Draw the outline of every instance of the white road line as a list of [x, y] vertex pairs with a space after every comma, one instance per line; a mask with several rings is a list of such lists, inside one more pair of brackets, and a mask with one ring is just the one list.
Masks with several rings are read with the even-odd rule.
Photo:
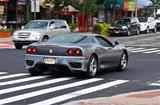
[[41, 82], [30, 84], [25, 85], [21, 86], [14, 87], [5, 89], [3, 89], [0, 91], [0, 95], [3, 94], [4, 94], [17, 91], [27, 89], [33, 88], [37, 87], [51, 84], [64, 81], [69, 80], [74, 78], [56, 78], [58, 79], [48, 80]]
[[17, 77], [22, 76], [28, 75], [30, 74], [22, 73], [18, 73], [20, 74], [15, 74], [2, 76], [1, 75], [0, 80], [5, 79]]
[[140, 50], [144, 49], [146, 48], [136, 48], [132, 49], [127, 50], [129, 51]]
[[7, 85], [20, 83], [30, 81], [39, 79], [48, 77], [46, 76], [38, 76], [34, 77], [29, 77], [21, 79], [15, 80], [11, 81], [13, 80], [9, 81], [3, 82], [0, 82], [0, 86], [2, 86]]
[[4, 74], [8, 74], [8, 72], [0, 72], [0, 75]]
[[127, 50], [131, 49], [135, 49], [135, 47], [126, 47]]
[[160, 50], [156, 50], [154, 51], [142, 52], [145, 53], [153, 53], [160, 52]]
[[98, 78], [92, 78], [94, 79], [90, 79], [77, 82], [63, 85], [55, 87], [45, 89], [41, 90], [28, 93], [20, 95], [14, 96], [8, 98], [2, 99], [0, 100], [0, 104], [5, 104], [10, 103], [21, 100], [29, 98], [36, 96], [41, 95], [48, 93], [49, 93], [61, 90], [73, 87], [82, 85], [98, 81], [103, 80]]
[[160, 83], [151, 83], [153, 84], [149, 84], [152, 86], [160, 86]]
[[159, 48], [152, 48], [148, 49], [141, 50], [133, 51], [130, 52], [143, 52], [144, 53], [146, 51], [157, 50]]
[[118, 80], [111, 82], [102, 84], [97, 86], [92, 87], [81, 90], [66, 94], [56, 97], [50, 99], [35, 103], [29, 105], [49, 105], [57, 103], [63, 101], [73, 98], [83, 95], [98, 91], [108, 88], [109, 88], [116, 85], [122, 84], [128, 82], [127, 80]]

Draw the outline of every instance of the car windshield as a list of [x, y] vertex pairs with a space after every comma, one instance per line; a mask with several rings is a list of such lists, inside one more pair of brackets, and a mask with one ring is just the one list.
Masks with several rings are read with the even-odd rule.
[[40, 21], [33, 21], [31, 22], [30, 22], [26, 25], [25, 25], [24, 29], [46, 29], [48, 24], [48, 22]]
[[148, 18], [146, 17], [141, 17], [143, 18], [138, 18], [140, 22], [147, 22]]
[[160, 15], [156, 15], [155, 19], [158, 20], [160, 20]]
[[121, 19], [116, 22], [118, 24], [130, 24], [131, 22], [131, 20], [129, 19]]
[[66, 34], [62, 35], [57, 35], [47, 41], [46, 43], [77, 43], [85, 39], [87, 37], [85, 35], [81, 35], [69, 34]]

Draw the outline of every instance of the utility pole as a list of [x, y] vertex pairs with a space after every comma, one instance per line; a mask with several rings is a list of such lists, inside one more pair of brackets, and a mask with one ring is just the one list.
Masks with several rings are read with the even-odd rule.
[[135, 0], [135, 17], [137, 17], [137, 0]]
[[112, 22], [115, 21], [115, 17], [117, 16], [115, 16], [116, 12], [116, 6], [117, 8], [116, 4], [117, 6], [117, 0], [114, 0], [113, 11], [113, 15]]

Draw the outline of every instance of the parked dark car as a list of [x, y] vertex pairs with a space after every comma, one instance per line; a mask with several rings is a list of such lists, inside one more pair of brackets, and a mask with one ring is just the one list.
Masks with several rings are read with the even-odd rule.
[[95, 76], [97, 71], [101, 69], [108, 68], [113, 67], [111, 68], [116, 68], [120, 71], [124, 71], [126, 68], [128, 60], [128, 53], [125, 47], [121, 45], [117, 42], [114, 44], [104, 37], [100, 35], [96, 34], [83, 34], [79, 33], [79, 34], [74, 33], [72, 34], [64, 34], [55, 36], [47, 41], [48, 42], [40, 43], [36, 43], [29, 45], [26, 51], [26, 67], [32, 75], [39, 75], [46, 71], [50, 71], [55, 74], [55, 73], [66, 70], [68, 71], [75, 72], [86, 72], [84, 73], [89, 77], [93, 77]]
[[139, 35], [140, 31], [140, 24], [138, 18], [132, 17], [126, 17], [124, 18], [123, 18], [115, 22], [116, 23], [111, 24], [109, 31], [111, 36], [117, 34], [121, 34], [130, 36], [130, 35], [134, 34]]

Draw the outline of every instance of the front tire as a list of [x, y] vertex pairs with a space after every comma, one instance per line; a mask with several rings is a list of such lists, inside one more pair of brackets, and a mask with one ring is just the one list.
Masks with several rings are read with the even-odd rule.
[[145, 32], [147, 35], [149, 32], [149, 28], [148, 26]]
[[158, 32], [157, 31], [157, 27], [155, 26], [153, 30], [154, 33]]
[[127, 32], [127, 36], [131, 36], [131, 31], [129, 29]]
[[98, 63], [97, 59], [93, 54], [90, 59], [88, 64], [87, 75], [88, 78], [91, 78], [95, 76], [98, 69]]
[[42, 39], [42, 42], [46, 42], [49, 38], [48, 36], [44, 36]]
[[120, 61], [118, 68], [118, 71], [125, 71], [126, 67], [127, 67], [128, 59], [127, 54], [124, 52], [123, 51]]
[[139, 35], [140, 34], [140, 30], [138, 28], [136, 31], [136, 35]]
[[18, 49], [22, 49], [23, 45], [21, 44], [19, 44], [15, 43], [15, 48]]

